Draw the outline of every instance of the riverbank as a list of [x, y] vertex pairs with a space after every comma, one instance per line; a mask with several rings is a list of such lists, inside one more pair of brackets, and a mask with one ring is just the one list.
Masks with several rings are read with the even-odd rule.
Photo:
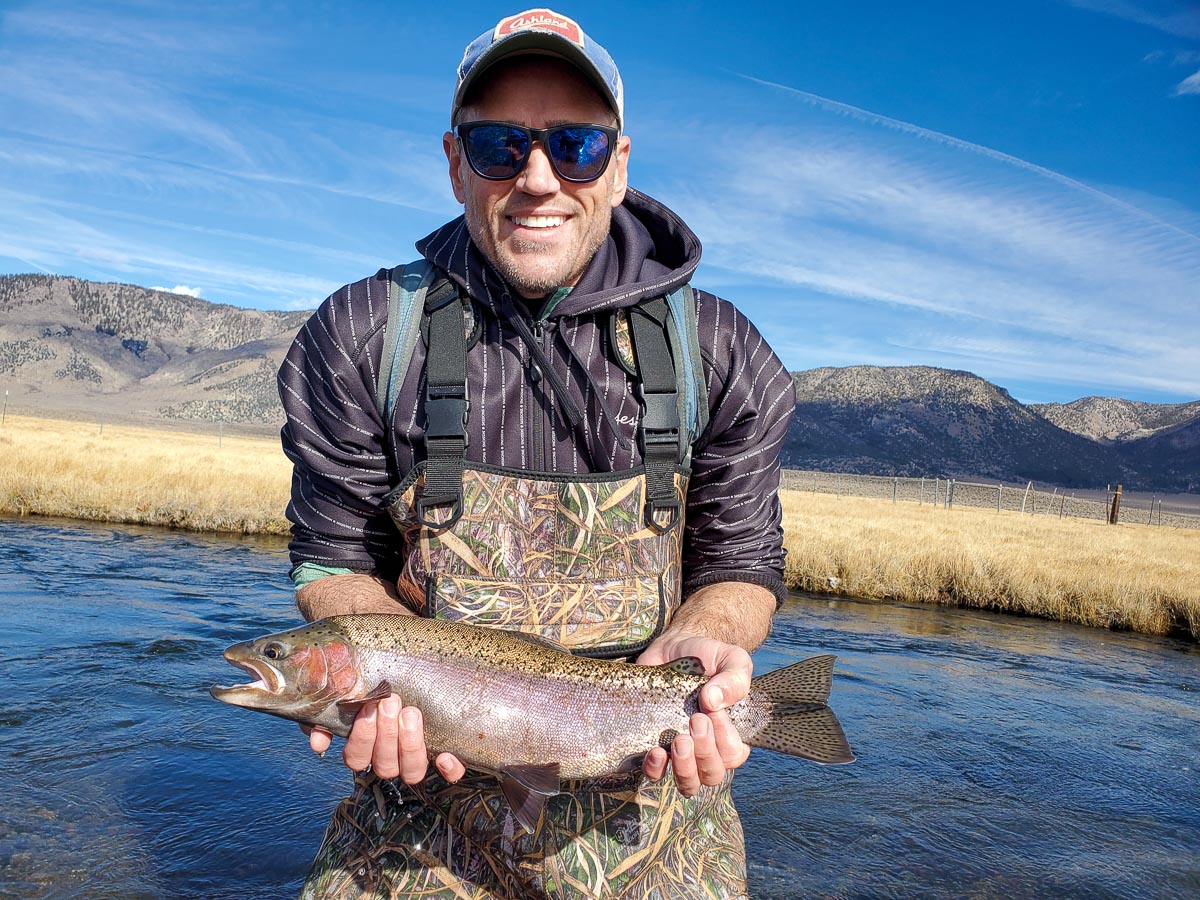
[[792, 589], [864, 599], [937, 604], [984, 609], [1153, 635], [1178, 635], [1200, 641], [1200, 532], [1190, 529], [1124, 524], [1113, 526], [1097, 521], [938, 505], [783, 491], [785, 546], [789, 552], [784, 577]]
[[277, 438], [239, 437], [13, 416], [9, 415], [0, 431], [0, 512], [12, 515], [36, 515], [181, 528], [196, 531], [251, 534], [287, 534], [290, 525], [283, 516], [289, 493], [291, 463], [282, 455]]
[[[788, 562], [784, 577], [791, 588], [818, 594], [982, 608], [1067, 622], [1157, 635], [1176, 634], [1200, 640], [1200, 531], [1126, 524], [1111, 527], [1100, 522], [889, 501], [782, 490]], [[0, 513], [155, 525], [213, 532], [287, 534], [285, 516], [291, 468], [275, 439], [197, 434], [9, 416], [0, 432]]]

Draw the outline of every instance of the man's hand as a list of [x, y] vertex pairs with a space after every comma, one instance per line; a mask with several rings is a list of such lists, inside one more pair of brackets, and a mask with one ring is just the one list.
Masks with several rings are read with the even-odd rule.
[[[425, 742], [421, 712], [415, 706], [404, 707], [399, 696], [394, 693], [380, 701], [367, 703], [358, 714], [341, 753], [346, 765], [355, 772], [360, 772], [371, 766], [376, 774], [383, 778], [401, 777], [405, 784], [416, 784], [427, 775], [429, 758]], [[465, 773], [465, 766], [451, 753], [441, 753], [434, 762], [439, 773], [449, 782], [457, 782]], [[315, 726], [309, 732], [310, 747], [321, 756], [328, 750], [333, 738], [328, 731]]]
[[703, 785], [721, 784], [727, 772], [742, 765], [749, 756], [750, 747], [743, 743], [725, 710], [748, 695], [753, 667], [749, 653], [741, 647], [705, 637], [683, 635], [673, 636], [665, 635], [647, 649], [636, 661], [641, 664], [657, 665], [683, 657], [694, 656], [701, 660], [710, 679], [701, 691], [699, 701], [702, 711], [691, 716], [689, 733], [676, 735], [669, 753], [663, 748], [652, 748], [642, 765], [647, 777], [657, 781], [663, 777], [670, 761], [680, 793], [688, 797], [695, 796]]

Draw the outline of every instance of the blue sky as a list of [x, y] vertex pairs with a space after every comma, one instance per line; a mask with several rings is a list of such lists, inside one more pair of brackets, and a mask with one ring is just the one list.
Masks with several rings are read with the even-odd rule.
[[[1029, 0], [843, 3], [558, 3], [613, 53], [625, 77], [632, 184], [679, 210], [706, 246], [697, 283], [734, 301], [753, 318], [791, 370], [844, 365], [930, 365], [967, 370], [998, 383], [1024, 402], [1066, 401], [1093, 394], [1168, 403], [1200, 399], [1200, 5], [1190, 0]], [[457, 214], [441, 149], [455, 67], [464, 45], [510, 9], [489, 4], [327, 3], [5, 2], [0, 2], [0, 272], [44, 272], [186, 290], [213, 301], [259, 308], [309, 308], [344, 283], [414, 257], [413, 242]]]

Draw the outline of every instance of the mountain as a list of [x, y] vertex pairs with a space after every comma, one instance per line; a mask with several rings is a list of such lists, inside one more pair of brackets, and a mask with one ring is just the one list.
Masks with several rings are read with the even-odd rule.
[[283, 421], [275, 386], [275, 373], [292, 338], [309, 314], [305, 312], [263, 312], [216, 304], [190, 297], [123, 284], [94, 283], [56, 275], [0, 276], [0, 385], [11, 392], [13, 404], [34, 414], [80, 416], [113, 420], [164, 419], [275, 425]]
[[1013, 481], [1031, 480], [1073, 487], [1085, 487], [1119, 480], [1120, 462], [1106, 446], [1061, 428], [1014, 400], [1006, 391], [970, 373], [927, 367], [858, 367], [822, 368], [792, 374], [797, 392], [797, 409], [783, 449], [784, 466], [866, 474], [913, 476], [936, 474]]
[[1032, 404], [1029, 408], [1061, 428], [1097, 441], [1108, 442], [1130, 441], [1174, 430], [1200, 418], [1200, 401], [1181, 404], [1155, 404], [1114, 398], [1086, 397], [1067, 404]]
[[[1068, 404], [1021, 405], [1003, 389], [967, 372], [927, 367], [854, 366], [792, 373], [799, 401], [782, 452], [784, 466], [851, 473], [1038, 482], [1080, 488], [1119, 483], [1129, 489], [1200, 493], [1200, 401], [1170, 406], [1091, 396]], [[253, 311], [129, 285], [95, 283], [59, 276], [0, 276], [0, 387], [11, 392], [11, 412], [117, 421], [220, 422], [264, 430], [283, 421], [274, 378], [291, 339], [310, 313]]]

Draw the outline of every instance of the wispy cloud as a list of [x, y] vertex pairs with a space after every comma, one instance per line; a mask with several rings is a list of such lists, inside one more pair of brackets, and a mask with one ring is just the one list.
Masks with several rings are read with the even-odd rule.
[[1175, 95], [1196, 94], [1200, 94], [1200, 70], [1193, 74], [1177, 85], [1174, 91]]
[[1067, 0], [1070, 5], [1132, 21], [1175, 36], [1196, 39], [1200, 39], [1200, 11], [1195, 4], [1186, 0], [1160, 0], [1156, 2], [1137, 2], [1133, 0]]
[[[849, 301], [803, 321], [809, 342], [797, 341], [800, 368], [818, 345], [827, 359], [825, 340], [842, 341], [837, 328], [823, 327], [819, 316], [834, 315], [843, 331], [860, 332], [854, 351], [878, 362], [916, 359], [959, 367], [969, 359], [978, 373], [999, 381], [1032, 377], [1200, 394], [1200, 366], [1193, 349], [1200, 335], [1200, 244], [1192, 216], [1172, 216], [1000, 151], [788, 87], [750, 78], [749, 83], [802, 104], [807, 114], [769, 100], [781, 125], [757, 125], [762, 96], [739, 93], [743, 121], [707, 125], [698, 117], [685, 130], [696, 129], [706, 157], [686, 160], [687, 169], [713, 173], [701, 183], [668, 180], [660, 189], [705, 238], [707, 266], [718, 266], [727, 285], [772, 281], [781, 288], [752, 312], [788, 345], [795, 330], [782, 324], [801, 315], [814, 298], [835, 297]], [[863, 349], [862, 332], [876, 334], [874, 346]], [[795, 298], [784, 306], [773, 297], [786, 297], [790, 287]]]

